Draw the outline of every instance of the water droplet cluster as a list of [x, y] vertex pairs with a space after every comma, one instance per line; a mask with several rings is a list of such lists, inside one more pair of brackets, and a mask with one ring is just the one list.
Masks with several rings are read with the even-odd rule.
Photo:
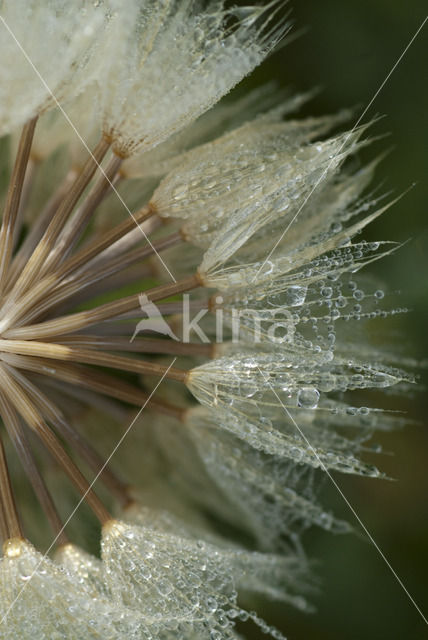
[[88, 563], [86, 571], [82, 571], [84, 562], [78, 562], [79, 571], [67, 571], [64, 566], [57, 565], [37, 551], [29, 542], [17, 541], [20, 553], [11, 555], [7, 554], [0, 560], [0, 617], [6, 616], [2, 627], [2, 636], [5, 640], [37, 638], [43, 640], [70, 638], [82, 638], [95, 639], [101, 637], [111, 640], [125, 637], [136, 640], [147, 627], [138, 613], [118, 607], [113, 601], [94, 589], [92, 580], [82, 577], [92, 569], [92, 561]]
[[223, 2], [217, 3], [210, 12], [203, 11], [199, 5], [175, 2], [164, 3], [161, 7], [157, 0], [150, 0], [144, 4], [132, 3], [125, 11], [112, 13], [109, 26], [109, 46], [104, 51], [103, 67], [105, 74], [99, 80], [100, 110], [105, 134], [112, 139], [115, 150], [123, 156], [129, 156], [138, 151], [151, 149], [194, 120], [216, 102], [256, 66], [279, 40], [285, 29], [283, 20], [275, 30], [264, 30], [268, 19], [267, 8], [250, 7], [252, 19], [236, 20], [226, 28], [230, 15]]
[[[278, 576], [284, 574], [284, 567], [280, 567], [283, 558], [265, 556], [215, 547], [207, 542], [173, 534], [156, 527], [132, 525], [122, 522], [115, 522], [106, 529], [102, 542], [102, 555], [105, 568], [105, 579], [115, 600], [124, 606], [139, 610], [144, 619], [151, 622], [152, 631], [157, 628], [161, 637], [194, 637], [221, 640], [234, 638], [235, 620], [252, 620], [274, 634], [278, 639], [283, 637], [254, 614], [243, 610], [237, 604], [237, 584], [244, 582], [247, 588], [258, 590], [261, 580], [266, 579], [269, 568]], [[140, 520], [144, 521], [144, 513]], [[283, 593], [279, 588], [277, 593]]]

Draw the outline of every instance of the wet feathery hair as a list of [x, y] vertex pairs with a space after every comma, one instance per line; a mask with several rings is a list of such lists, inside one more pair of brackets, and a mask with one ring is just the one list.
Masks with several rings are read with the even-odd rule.
[[[2, 420], [0, 455], [0, 520], [3, 549], [0, 571], [1, 635], [6, 638], [175, 638], [219, 640], [237, 638], [236, 621], [252, 621], [277, 639], [283, 636], [244, 606], [257, 593], [307, 609], [312, 577], [302, 545], [302, 532], [313, 525], [339, 533], [352, 529], [320, 505], [317, 488], [326, 469], [377, 477], [383, 474], [362, 459], [374, 429], [390, 430], [402, 424], [397, 416], [360, 404], [361, 391], [391, 389], [404, 392], [414, 380], [394, 353], [369, 344], [372, 325], [401, 310], [384, 306], [384, 289], [374, 277], [356, 272], [396, 249], [392, 242], [364, 242], [360, 232], [391, 204], [367, 191], [378, 161], [357, 170], [349, 160], [369, 141], [366, 126], [344, 133], [333, 133], [351, 114], [296, 119], [295, 112], [311, 95], [289, 95], [270, 85], [208, 109], [272, 51], [289, 27], [277, 16], [282, 4], [275, 0], [263, 7], [225, 8], [223, 2], [169, 1], [70, 3], [3, 2], [0, 83], [0, 130], [14, 151], [0, 231], [0, 412]], [[183, 295], [192, 292], [191, 311], [204, 315], [204, 342], [134, 334], [141, 315], [141, 294], [161, 312], [177, 335], [182, 330]], [[101, 526], [101, 559], [94, 554], [95, 527]], [[219, 319], [225, 336], [219, 343]]]

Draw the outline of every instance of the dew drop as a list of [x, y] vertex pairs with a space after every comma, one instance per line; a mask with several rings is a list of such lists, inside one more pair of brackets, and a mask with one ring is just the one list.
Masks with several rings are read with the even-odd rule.
[[172, 192], [172, 196], [174, 200], [181, 200], [186, 195], [188, 188], [186, 184], [181, 184], [176, 187]]
[[330, 228], [333, 233], [339, 233], [342, 229], [342, 224], [339, 222], [333, 222]]
[[304, 387], [299, 390], [297, 394], [297, 406], [306, 409], [313, 409], [317, 407], [319, 402], [320, 394], [316, 388], [312, 387]]
[[353, 297], [357, 300], [362, 300], [364, 297], [364, 293], [362, 290], [358, 289], [355, 289], [353, 293]]
[[369, 414], [370, 412], [369, 408], [367, 407], [361, 407], [358, 409], [358, 413], [361, 415], [365, 416]]
[[307, 287], [304, 287], [295, 285], [289, 287], [285, 292], [285, 301], [288, 306], [298, 306], [302, 305], [305, 301], [306, 296], [307, 292]]
[[326, 298], [330, 298], [332, 296], [333, 290], [331, 287], [323, 287], [321, 290], [321, 295]]

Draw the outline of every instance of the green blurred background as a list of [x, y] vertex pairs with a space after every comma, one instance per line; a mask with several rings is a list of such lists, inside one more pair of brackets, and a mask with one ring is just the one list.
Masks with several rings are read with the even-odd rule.
[[[378, 266], [378, 271], [392, 290], [400, 291], [400, 305], [412, 309], [393, 323], [400, 328], [405, 351], [420, 358], [428, 358], [428, 235], [426, 221], [428, 206], [428, 26], [427, 22], [373, 103], [362, 122], [366, 122], [376, 115], [385, 115], [372, 129], [373, 134], [390, 134], [365, 152], [364, 159], [376, 156], [383, 148], [393, 148], [377, 170], [375, 182], [398, 195], [416, 183], [410, 191], [367, 231], [365, 238], [409, 241], [397, 253]], [[305, 114], [333, 113], [342, 107], [357, 106], [356, 120], [377, 91], [428, 13], [428, 3], [424, 0], [295, 0], [290, 3], [295, 32], [305, 30], [297, 39], [275, 54], [246, 82], [251, 87], [275, 78], [282, 85], [305, 91], [319, 85], [323, 90], [304, 110]], [[313, 614], [301, 614], [287, 607], [266, 606], [262, 613], [269, 622], [275, 623], [290, 640], [417, 639], [428, 638], [428, 627], [376, 549], [369, 543], [352, 536], [338, 537], [313, 532], [307, 542], [311, 554], [320, 562], [317, 571], [322, 580], [320, 594], [312, 599], [318, 610]], [[376, 462], [395, 482], [336, 476], [337, 482], [417, 604], [428, 618], [428, 441], [426, 392], [422, 380], [418, 395], [400, 400], [399, 406], [420, 423], [376, 439], [394, 455], [381, 455]], [[335, 488], [329, 482], [324, 491], [325, 501], [342, 517], [357, 523]], [[267, 637], [255, 632], [253, 638]]]

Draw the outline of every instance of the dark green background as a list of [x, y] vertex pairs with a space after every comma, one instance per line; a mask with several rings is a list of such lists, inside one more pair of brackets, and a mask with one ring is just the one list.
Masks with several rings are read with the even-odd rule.
[[[333, 113], [342, 107], [360, 105], [356, 118], [370, 101], [428, 13], [428, 2], [420, 0], [401, 1], [387, 0], [296, 0], [290, 4], [296, 30], [307, 28], [303, 35], [273, 56], [247, 81], [250, 86], [275, 78], [283, 85], [305, 90], [321, 85], [322, 91], [306, 109], [305, 113]], [[376, 182], [398, 195], [415, 182], [415, 187], [367, 231], [366, 237], [409, 242], [394, 256], [385, 260], [378, 268], [392, 290], [401, 290], [402, 305], [413, 310], [398, 320], [407, 352], [422, 358], [427, 358], [428, 332], [427, 312], [428, 302], [428, 237], [426, 221], [428, 204], [428, 21], [366, 114], [364, 122], [378, 114], [386, 116], [373, 127], [372, 134], [391, 134], [364, 153], [367, 159], [392, 146], [392, 151], [377, 170]], [[291, 640], [416, 639], [428, 637], [428, 628], [375, 548], [355, 537], [336, 537], [314, 533], [307, 541], [312, 555], [321, 562], [317, 570], [322, 580], [320, 595], [314, 599], [316, 614], [300, 614], [287, 607], [266, 606], [261, 613]], [[419, 395], [399, 402], [419, 424], [377, 439], [394, 455], [382, 455], [376, 462], [397, 482], [377, 481], [336, 475], [336, 480], [411, 595], [428, 617], [428, 442], [426, 392], [421, 384]], [[337, 514], [352, 521], [352, 514], [333, 486], [325, 490], [325, 501], [335, 508]], [[254, 632], [254, 638], [265, 637]]]

